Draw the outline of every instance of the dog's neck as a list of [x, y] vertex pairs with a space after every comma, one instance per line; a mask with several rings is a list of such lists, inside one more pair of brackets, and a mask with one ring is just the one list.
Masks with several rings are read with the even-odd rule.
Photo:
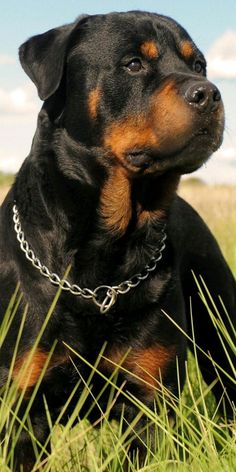
[[101, 218], [105, 226], [110, 232], [117, 236], [123, 236], [126, 232], [128, 228], [139, 229], [149, 225], [156, 224], [154, 222], [165, 223], [168, 217], [169, 209], [174, 198], [180, 177], [176, 174], [170, 173], [160, 176], [140, 176], [132, 179], [122, 167], [113, 167], [110, 171], [102, 191], [100, 201], [100, 212]]
[[[84, 248], [90, 245], [102, 253], [105, 246], [108, 257], [122, 247], [122, 240], [128, 235], [130, 239], [138, 240], [137, 234], [142, 234], [142, 246], [154, 247], [160, 236], [160, 232], [168, 217], [168, 211], [174, 197], [179, 178], [177, 174], [168, 174], [157, 177], [141, 177], [131, 180], [123, 168], [117, 166], [104, 168], [101, 162], [99, 150], [86, 148], [73, 141], [63, 129], [52, 130], [44, 114], [40, 118], [42, 122], [37, 131], [33, 144], [33, 151], [25, 165], [28, 169], [24, 173], [24, 166], [17, 178], [15, 189], [15, 196], [23, 224], [27, 220], [27, 227], [31, 234], [25, 235], [32, 240], [36, 227], [39, 234], [38, 241], [40, 245], [39, 250], [44, 252], [43, 257], [48, 253], [48, 248], [54, 252], [56, 260], [60, 251], [65, 255], [65, 247], [70, 247], [70, 253], [66, 262], [59, 259], [58, 264], [69, 264], [71, 255], [78, 254], [78, 259], [83, 258]], [[27, 189], [28, 199], [28, 207], [22, 207], [20, 193], [17, 189], [22, 189], [22, 184]], [[27, 175], [35, 173], [34, 181], [38, 183], [33, 187], [29, 188], [26, 181]], [[145, 249], [142, 265], [150, 255]], [[35, 203], [33, 214], [30, 203], [33, 199]], [[156, 227], [154, 232], [149, 231], [149, 225]], [[48, 139], [42, 139], [46, 133]], [[42, 229], [44, 233], [40, 237]], [[150, 232], [152, 237], [150, 242]]]
[[178, 185], [181, 176], [176, 172], [169, 172], [163, 175], [145, 175], [133, 176], [120, 164], [111, 158], [111, 164], [107, 163], [107, 155], [105, 159], [101, 148], [88, 148], [73, 140], [65, 130], [61, 130], [55, 133], [54, 146], [58, 167], [64, 176], [78, 182], [78, 187], [87, 187], [88, 193], [96, 189], [99, 200], [96, 204], [97, 212], [99, 219], [99, 230], [102, 227], [111, 235], [116, 238], [123, 237], [130, 227], [139, 228], [156, 220], [163, 222], [168, 218], [168, 211], [175, 196]]

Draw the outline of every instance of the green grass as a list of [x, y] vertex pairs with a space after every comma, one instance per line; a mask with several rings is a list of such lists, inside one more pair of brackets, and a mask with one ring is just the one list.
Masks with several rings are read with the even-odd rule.
[[179, 193], [184, 198], [197, 210], [206, 222], [215, 236], [228, 263], [236, 278], [236, 276], [236, 202], [236, 187], [223, 185], [213, 186], [203, 185], [197, 182], [194, 185], [187, 180], [181, 184]]
[[[133, 472], [137, 470], [147, 471], [212, 472], [236, 470], [236, 417], [231, 423], [219, 416], [218, 407], [211, 392], [212, 386], [206, 386], [202, 379], [198, 365], [198, 349], [195, 345], [195, 357], [189, 354], [186, 366], [186, 384], [180, 399], [176, 399], [159, 383], [156, 387], [156, 404], [160, 410], [159, 414], [147, 407], [125, 389], [125, 384], [119, 389], [116, 384], [116, 376], [118, 365], [110, 377], [106, 379], [106, 388], [110, 388], [111, 394], [105, 410], [100, 410], [100, 417], [95, 425], [91, 425], [86, 418], [75, 426], [74, 422], [81, 417], [81, 410], [91, 390], [94, 374], [99, 372], [99, 359], [104, 355], [102, 351], [97, 362], [91, 369], [91, 374], [83, 389], [73, 413], [64, 427], [60, 426], [60, 419], [67, 409], [83, 380], [78, 374], [78, 383], [60, 414], [56, 422], [52, 424], [45, 397], [45, 407], [51, 434], [52, 452], [43, 462], [41, 456], [43, 448], [34, 438], [30, 421], [30, 408], [40, 384], [43, 372], [29, 400], [29, 405], [21, 422], [17, 416], [24, 395], [24, 391], [19, 394], [15, 383], [11, 381], [13, 367], [17, 354], [17, 349], [27, 313], [26, 308], [15, 349], [7, 383], [0, 393], [0, 432], [6, 431], [5, 438], [0, 445], [0, 472], [10, 471], [14, 453], [14, 444], [23, 428], [28, 430], [31, 435], [41, 472], [57, 471], [80, 472], [116, 472], [124, 470], [123, 464], [126, 458], [129, 462], [125, 469]], [[137, 458], [132, 463], [127, 457], [130, 440], [130, 435], [134, 435], [134, 426], [142, 416], [147, 418], [155, 433], [155, 451], [148, 447], [148, 430], [147, 434], [147, 454], [145, 464], [139, 467]], [[139, 412], [132, 424], [125, 424], [125, 432], [122, 432], [122, 423], [126, 421], [122, 416], [120, 424], [109, 420], [109, 411], [119, 395], [123, 395], [132, 403], [137, 406]], [[13, 296], [0, 330], [0, 345], [2, 344], [17, 313], [19, 298], [16, 290]], [[236, 356], [236, 347], [228, 335], [219, 312], [208, 308], [209, 313], [226, 350], [229, 344]], [[203, 280], [196, 280], [201, 297], [206, 306], [214, 306]], [[60, 293], [59, 291], [49, 311], [32, 351], [32, 355], [37, 346], [51, 316]], [[176, 422], [173, 426], [168, 419], [168, 411], [170, 407], [176, 412]], [[24, 378], [29, 374], [30, 358], [21, 372]], [[232, 365], [231, 378], [236, 385], [236, 372]], [[13, 443], [9, 453], [7, 446], [12, 436]], [[54, 347], [54, 345], [45, 365], [45, 371]], [[99, 404], [99, 399], [93, 398], [93, 405]], [[85, 362], [78, 353], [72, 352]]]
[[[73, 414], [64, 427], [60, 426], [60, 416], [53, 426], [45, 398], [45, 406], [51, 433], [52, 452], [42, 464], [42, 446], [32, 437], [41, 472], [122, 472], [130, 441], [129, 436], [134, 434], [134, 427], [140, 416], [146, 416], [155, 429], [156, 441], [156, 449], [153, 453], [148, 446], [145, 465], [139, 468], [137, 460], [129, 464], [126, 470], [133, 472], [137, 470], [155, 472], [231, 472], [236, 470], [236, 417], [230, 422], [219, 416], [218, 406], [211, 391], [212, 387], [204, 383], [198, 365], [198, 349], [195, 345], [195, 356], [189, 354], [186, 366], [186, 383], [180, 399], [176, 399], [159, 384], [156, 389], [156, 401], [161, 410], [158, 415], [136, 399], [123, 388], [123, 392], [130, 401], [138, 406], [139, 413], [132, 424], [125, 424], [125, 433], [122, 433], [122, 422], [126, 421], [122, 417], [120, 424], [109, 420], [109, 413], [116, 398], [123, 393], [116, 385], [116, 370], [107, 380], [107, 388], [112, 389], [107, 407], [101, 414], [96, 425], [91, 425], [86, 418], [74, 425], [74, 421], [80, 418], [82, 408], [91, 389], [94, 374], [97, 370], [97, 365], [91, 367], [91, 375], [80, 396]], [[236, 201], [236, 187], [209, 187], [195, 183], [195, 185], [184, 185], [179, 191], [200, 212], [216, 236], [227, 260], [236, 276], [236, 215], [235, 211]], [[40, 379], [33, 392], [29, 405], [21, 424], [16, 416], [22, 401], [24, 391], [20, 396], [15, 384], [11, 382], [11, 376], [21, 332], [20, 330], [12, 361], [12, 365], [6, 385], [0, 392], [0, 433], [6, 431], [5, 437], [0, 446], [0, 472], [10, 472], [14, 454], [14, 441], [22, 429], [27, 429], [32, 433], [30, 421], [30, 405], [39, 387]], [[208, 312], [226, 350], [230, 346], [236, 356], [236, 346], [229, 337], [221, 318], [224, 308], [222, 304], [222, 314], [210, 307], [214, 306], [203, 280], [196, 280], [201, 298], [208, 308]], [[17, 312], [20, 297], [15, 292], [0, 329], [0, 347]], [[56, 299], [50, 309], [34, 347], [35, 350], [48, 321], [53, 312]], [[170, 405], [176, 413], [176, 425], [169, 423], [167, 412]], [[78, 374], [78, 384], [61, 413], [65, 412], [73, 396], [83, 381]], [[231, 373], [232, 382], [236, 383], [236, 369], [232, 366]], [[9, 452], [7, 446], [11, 434], [13, 438], [13, 445]], [[23, 375], [27, 375], [29, 366], [25, 365]], [[221, 372], [215, 365], [220, 379]], [[99, 399], [94, 398], [94, 406]]]
[[0, 186], [9, 186], [13, 183], [14, 177], [14, 175], [12, 174], [7, 174], [0, 171]]

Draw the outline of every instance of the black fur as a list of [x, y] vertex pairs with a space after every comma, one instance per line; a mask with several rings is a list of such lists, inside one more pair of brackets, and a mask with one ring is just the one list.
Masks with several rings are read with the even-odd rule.
[[[43, 353], [48, 353], [56, 339], [57, 343], [52, 360], [31, 410], [31, 419], [36, 437], [43, 443], [49, 434], [43, 401], [44, 394], [54, 421], [78, 379], [75, 368], [69, 359], [68, 344], [93, 365], [103, 345], [107, 343], [105, 355], [117, 362], [130, 349], [126, 362], [127, 368], [147, 380], [148, 373], [142, 375], [142, 368], [156, 374], [173, 393], [178, 395], [176, 364], [178, 358], [181, 387], [184, 383], [187, 340], [164, 313], [166, 313], [191, 336], [190, 303], [191, 298], [196, 343], [229, 373], [230, 366], [213, 325], [200, 297], [192, 273], [202, 276], [216, 304], [220, 307], [219, 294], [223, 300], [235, 327], [236, 315], [236, 291], [235, 282], [215, 240], [202, 220], [191, 207], [175, 195], [180, 175], [197, 169], [221, 144], [224, 125], [223, 107], [218, 90], [206, 79], [205, 60], [184, 29], [170, 18], [142, 12], [129, 12], [80, 18], [75, 23], [58, 28], [30, 39], [20, 49], [21, 64], [38, 89], [39, 97], [44, 100], [31, 150], [1, 208], [0, 225], [0, 304], [2, 317], [18, 281], [23, 295], [20, 308], [2, 347], [0, 359], [0, 384], [5, 383], [25, 304], [29, 306], [26, 322], [20, 343], [16, 365], [22, 363], [33, 344], [57, 289], [35, 269], [20, 250], [13, 227], [12, 208], [16, 201], [26, 239], [43, 264], [62, 277], [70, 264], [69, 281], [91, 289], [103, 284], [116, 285], [143, 270], [159, 245], [163, 227], [166, 223], [167, 238], [166, 247], [155, 272], [127, 294], [118, 296], [117, 301], [106, 316], [100, 314], [99, 309], [93, 302], [63, 292], [40, 342], [35, 376], [39, 376]], [[118, 382], [127, 381], [125, 388], [153, 407], [154, 388], [121, 371]], [[30, 439], [23, 432], [17, 445], [15, 471], [22, 462], [25, 471], [30, 471], [35, 459]], [[215, 369], [208, 359], [199, 353], [199, 360], [204, 378], [210, 384], [215, 378]], [[235, 385], [222, 375], [227, 394], [226, 405], [229, 416], [233, 412], [228, 399], [236, 401]], [[75, 357], [75, 362], [82, 378], [87, 379], [91, 370]], [[111, 414], [118, 419], [125, 398], [119, 398]], [[125, 416], [131, 421], [138, 412], [126, 402]], [[103, 360], [100, 364], [101, 371], [109, 375], [113, 365]], [[217, 400], [221, 398], [223, 387], [219, 382], [213, 387]], [[101, 390], [102, 382], [98, 376], [93, 388], [94, 396]], [[132, 60], [141, 61], [141, 70], [132, 71]], [[20, 415], [24, 411], [31, 388], [29, 384]], [[225, 316], [225, 322], [232, 335], [232, 330]], [[15, 367], [14, 378], [19, 381]], [[101, 404], [107, 403], [103, 396]]]

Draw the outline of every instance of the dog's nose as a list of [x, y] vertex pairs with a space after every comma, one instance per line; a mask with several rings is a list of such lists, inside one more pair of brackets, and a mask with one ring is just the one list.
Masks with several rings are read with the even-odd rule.
[[220, 92], [216, 86], [210, 82], [198, 82], [188, 88], [185, 94], [185, 98], [189, 104], [194, 106], [201, 112], [211, 112], [216, 111], [219, 107], [221, 103], [221, 96]]

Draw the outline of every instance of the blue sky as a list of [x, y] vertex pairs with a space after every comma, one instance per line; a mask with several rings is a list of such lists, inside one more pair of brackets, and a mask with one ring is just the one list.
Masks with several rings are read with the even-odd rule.
[[221, 91], [225, 102], [226, 112], [226, 126], [225, 141], [222, 148], [206, 167], [201, 172], [205, 179], [211, 182], [225, 181], [236, 183], [236, 4], [235, 0], [199, 0], [195, 2], [184, 0], [133, 0], [105, 1], [101, 2], [92, 0], [83, 1], [69, 0], [42, 0], [38, 2], [31, 0], [10, 0], [1, 6], [0, 32], [0, 170], [17, 170], [29, 150], [36, 122], [37, 113], [40, 107], [36, 92], [18, 63], [17, 53], [19, 45], [29, 37], [65, 23], [71, 22], [82, 13], [105, 13], [111, 11], [124, 11], [134, 9], [152, 11], [171, 16], [182, 24], [188, 31], [194, 40], [207, 57], [209, 64], [209, 73], [211, 80], [217, 84]]

